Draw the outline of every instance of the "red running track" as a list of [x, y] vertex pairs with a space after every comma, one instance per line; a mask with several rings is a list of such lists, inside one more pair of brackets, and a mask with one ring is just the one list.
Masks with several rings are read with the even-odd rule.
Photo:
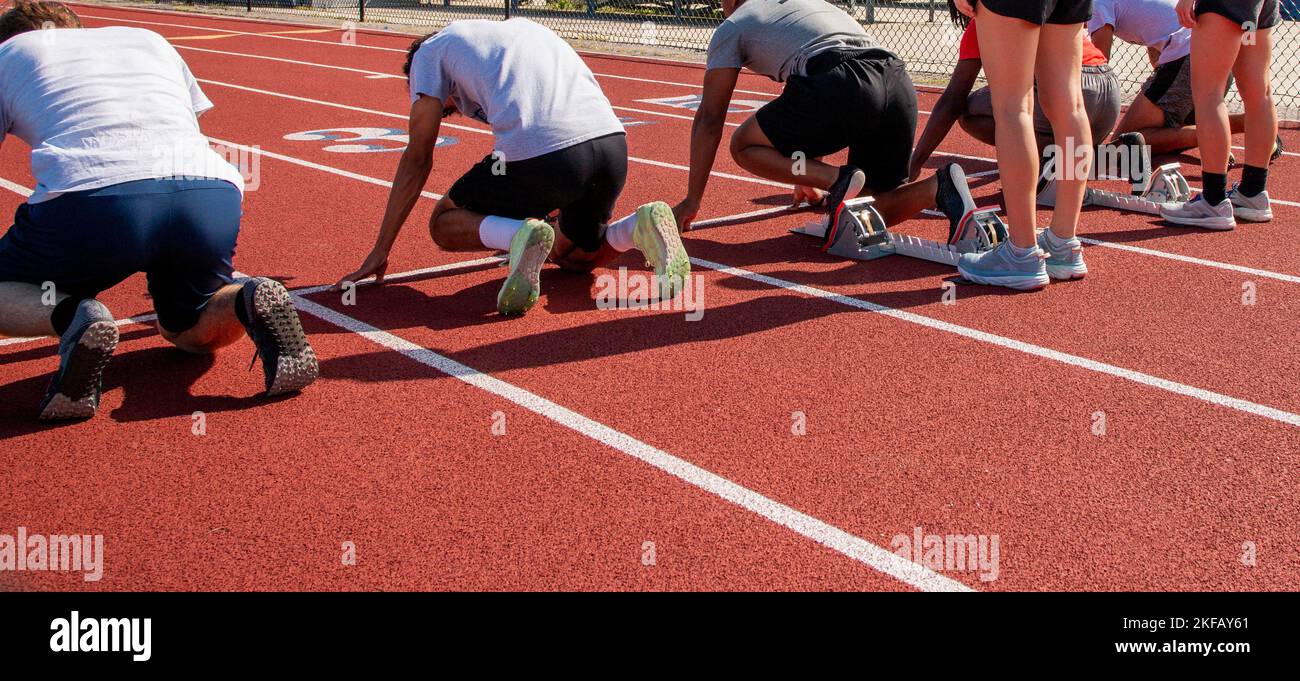
[[[953, 305], [943, 305], [943, 267], [899, 258], [866, 264], [837, 262], [786, 231], [813, 216], [778, 212], [705, 227], [687, 235], [705, 296], [704, 318], [689, 322], [681, 312], [597, 310], [594, 279], [547, 270], [543, 303], [524, 319], [503, 321], [490, 314], [501, 270], [432, 248], [423, 228], [433, 201], [422, 201], [394, 251], [393, 272], [448, 268], [361, 291], [354, 307], [327, 293], [305, 293], [304, 316], [323, 360], [323, 380], [296, 399], [260, 400], [243, 343], [213, 359], [178, 355], [142, 325], [124, 326], [125, 342], [108, 374], [104, 408], [95, 421], [50, 429], [29, 420], [53, 361], [52, 342], [0, 344], [0, 431], [6, 442], [0, 515], [35, 532], [103, 533], [108, 554], [102, 582], [56, 573], [3, 573], [3, 589], [841, 588], [846, 589], [1282, 589], [1294, 586], [1300, 415], [1294, 352], [1300, 263], [1290, 245], [1300, 200], [1289, 156], [1274, 167], [1278, 220], [1224, 235], [1176, 230], [1144, 216], [1090, 210], [1082, 225], [1093, 275], [1028, 296], [962, 285]], [[361, 260], [373, 239], [396, 153], [338, 153], [285, 135], [334, 128], [405, 128], [403, 81], [369, 76], [397, 72], [408, 37], [360, 34], [360, 47], [343, 46], [336, 31], [286, 34], [293, 26], [84, 6], [87, 26], [123, 23], [155, 29], [176, 43], [217, 106], [201, 123], [212, 138], [261, 148], [259, 189], [249, 192], [237, 266], [305, 288], [331, 283]], [[653, 199], [676, 200], [684, 188], [690, 111], [647, 101], [698, 93], [699, 67], [589, 56], [616, 110], [630, 119], [631, 179], [620, 212]], [[933, 571], [890, 555], [893, 539], [923, 532], [999, 537], [998, 569]], [[779, 209], [784, 189], [753, 179], [721, 159], [702, 219]], [[457, 120], [427, 190], [437, 195], [492, 145], [482, 126]], [[994, 170], [989, 149], [957, 133], [940, 150], [975, 171]], [[149, 312], [139, 277], [104, 297], [120, 318]], [[30, 188], [26, 149], [12, 141], [0, 151], [0, 178]], [[746, 75], [739, 98], [762, 102], [778, 86]], [[938, 219], [921, 216], [903, 229], [932, 237], [943, 229]], [[358, 565], [340, 564], [342, 543], [357, 545]], [[995, 176], [978, 190], [982, 202], [997, 202]], [[193, 413], [206, 413], [207, 435], [192, 435]], [[1258, 549], [1255, 567], [1240, 561], [1246, 541]]]

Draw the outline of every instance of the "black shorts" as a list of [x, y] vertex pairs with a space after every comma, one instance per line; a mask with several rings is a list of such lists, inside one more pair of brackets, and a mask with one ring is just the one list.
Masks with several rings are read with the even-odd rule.
[[1196, 0], [1195, 15], [1210, 13], [1221, 15], [1242, 26], [1244, 30], [1267, 29], [1275, 27], [1281, 21], [1279, 0]]
[[1078, 24], [1088, 22], [1092, 14], [1092, 0], [977, 0], [991, 11], [1001, 16], [1019, 19], [1041, 26], [1045, 24]]
[[491, 154], [475, 165], [452, 186], [448, 196], [457, 206], [482, 215], [492, 215], [514, 219], [543, 219], [558, 209], [560, 230], [574, 244], [588, 252], [598, 251], [602, 246], [605, 231], [626, 180], [628, 159], [626, 135], [620, 132], [596, 138], [545, 155], [518, 161], [504, 161], [499, 165]]
[[807, 74], [790, 77], [781, 95], [755, 113], [757, 124], [779, 152], [793, 158], [799, 151], [808, 159], [823, 157], [849, 148], [848, 162], [864, 171], [867, 178], [866, 187], [876, 194], [893, 190], [907, 180], [917, 121], [917, 95], [903, 61], [885, 50], [871, 50], [855, 54], [823, 53], [808, 61]]
[[239, 189], [224, 180], [209, 179], [189, 180], [161, 179], [129, 182], [91, 190], [66, 193], [41, 203], [19, 205], [11, 228], [0, 241], [0, 280], [36, 284], [53, 283], [56, 291], [80, 298], [94, 297], [140, 271], [147, 274], [149, 291], [162, 328], [177, 334], [192, 328], [214, 294], [234, 280], [232, 260], [240, 227], [242, 197]]

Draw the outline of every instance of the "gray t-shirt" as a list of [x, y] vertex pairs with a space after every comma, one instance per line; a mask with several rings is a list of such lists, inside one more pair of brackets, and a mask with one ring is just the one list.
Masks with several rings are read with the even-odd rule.
[[707, 69], [747, 67], [751, 70], [779, 82], [785, 81], [792, 75], [805, 75], [806, 61], [821, 53], [835, 48], [854, 49], [878, 48], [878, 44], [853, 17], [824, 0], [747, 0], [717, 28], [708, 47]]
[[453, 102], [462, 114], [491, 125], [495, 138], [495, 149], [509, 161], [523, 160], [563, 149], [597, 137], [625, 131], [591, 71], [573, 49], [549, 29], [523, 18], [504, 21], [457, 20], [424, 42], [413, 57], [410, 76], [410, 94], [413, 102], [423, 95]]

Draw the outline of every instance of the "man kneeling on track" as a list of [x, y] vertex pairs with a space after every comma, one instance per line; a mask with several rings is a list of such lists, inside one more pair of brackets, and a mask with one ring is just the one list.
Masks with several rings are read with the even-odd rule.
[[11, 132], [31, 145], [35, 189], [0, 242], [0, 336], [60, 336], [60, 364], [39, 410], [42, 420], [92, 417], [99, 405], [102, 371], [120, 339], [113, 315], [94, 297], [138, 272], [146, 273], [161, 336], [186, 351], [208, 354], [248, 333], [263, 361], [268, 396], [301, 389], [316, 379], [318, 367], [286, 288], [265, 277], [234, 283], [232, 260], [240, 224], [243, 180], [239, 172], [210, 148], [196, 117], [212, 107], [178, 53], [160, 36], [144, 29], [121, 27], [83, 29], [73, 11], [57, 2], [21, 2], [0, 16], [0, 141]]
[[[509, 251], [509, 274], [498, 295], [497, 306], [500, 315], [520, 315], [532, 308], [540, 295], [539, 276], [548, 255], [563, 268], [589, 271], [636, 247], [655, 270], [662, 298], [671, 298], [683, 286], [691, 268], [669, 206], [662, 202], [648, 203], [626, 218], [608, 223], [627, 176], [626, 133], [588, 67], [569, 45], [544, 26], [521, 18], [504, 21], [462, 20], [412, 44], [405, 67], [412, 104], [409, 123], [409, 142], [399, 164], [376, 244], [362, 266], [339, 282], [338, 287], [373, 276], [382, 284], [391, 247], [426, 183], [433, 166], [432, 155], [443, 118], [458, 111], [490, 125], [496, 138], [494, 151], [461, 177], [434, 209], [429, 228], [435, 244], [449, 251], [488, 248]], [[558, 233], [543, 219], [558, 210]]]
[[[1191, 72], [1191, 30], [1181, 25], [1177, 9], [1178, 0], [1094, 0], [1094, 13], [1087, 27], [1096, 46], [1109, 58], [1115, 38], [1145, 47], [1154, 70], [1116, 127], [1116, 136], [1137, 134], [1151, 149], [1152, 154], [1175, 153], [1194, 148], [1198, 145]], [[1245, 131], [1245, 114], [1234, 114], [1229, 117], [1232, 134], [1239, 134]], [[1284, 151], [1280, 134], [1275, 141], [1270, 163], [1280, 157]]]
[[[917, 95], [902, 61], [876, 43], [850, 15], [823, 0], [721, 0], [726, 19], [715, 32], [708, 49], [702, 100], [692, 127], [690, 174], [687, 196], [673, 209], [682, 228], [687, 230], [698, 213], [720, 141], [728, 109], [742, 66], [786, 85], [782, 94], [740, 125], [731, 138], [730, 152], [739, 165], [762, 178], [795, 184], [795, 201], [825, 202], [831, 210], [860, 193], [870, 194], [887, 225], [895, 225], [937, 205], [949, 217], [953, 229], [975, 208], [961, 167], [951, 163], [923, 181], [906, 183], [917, 118]], [[848, 164], [838, 168], [819, 159], [848, 148]]]

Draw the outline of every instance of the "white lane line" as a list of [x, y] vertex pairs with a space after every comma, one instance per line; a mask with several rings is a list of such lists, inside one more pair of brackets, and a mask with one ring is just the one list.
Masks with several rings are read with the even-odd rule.
[[329, 45], [351, 49], [356, 48], [401, 53], [405, 54], [407, 50], [403, 48], [393, 48], [378, 46], [358, 44], [347, 44], [339, 40], [332, 41], [236, 30], [227, 28], [218, 28], [168, 22], [149, 21], [83, 14], [79, 18], [145, 25], [176, 27], [209, 32], [268, 38]]
[[[323, 40], [312, 38], [299, 38], [289, 35], [276, 35], [253, 31], [243, 31], [232, 29], [217, 29], [207, 26], [195, 26], [190, 23], [176, 23], [160, 21], [143, 21], [143, 19], [128, 19], [109, 17], [99, 17], [92, 14], [82, 14], [82, 18], [116, 22], [135, 23], [146, 26], [171, 26], [180, 29], [193, 29], [197, 31], [222, 32], [235, 35], [248, 35], [279, 40], [293, 40], [300, 43], [314, 43], [346, 48], [379, 49], [384, 52], [398, 52], [406, 55], [406, 48], [384, 47], [377, 45], [347, 44], [337, 40]], [[613, 78], [619, 81], [631, 81], [641, 83], [666, 84], [666, 86], [687, 87], [703, 91], [703, 83], [683, 83], [675, 81], [659, 81], [653, 78], [640, 78], [629, 75], [610, 73], [597, 73], [593, 72], [596, 78]], [[746, 95], [755, 95], [774, 98], [780, 96], [780, 92], [767, 92], [737, 88], [736, 92]], [[309, 64], [309, 62], [286, 60], [276, 60], [289, 62], [289, 64]], [[391, 74], [370, 71], [371, 73], [389, 78]], [[340, 66], [334, 67], [343, 70], [358, 70], [344, 68]], [[249, 57], [254, 55], [239, 55]]]
[[[41, 341], [53, 341], [54, 337], [12, 337], [10, 338], [0, 338], [0, 347], [38, 342]], [[149, 323], [155, 321], [157, 318], [156, 314], [151, 313], [134, 317], [115, 320], [115, 324], [119, 327], [123, 327], [132, 325]]]
[[1080, 241], [1091, 246], [1096, 246], [1115, 249], [1155, 257], [1207, 267], [1243, 273], [1258, 277], [1271, 279], [1294, 284], [1300, 284], [1300, 276], [1292, 275], [1216, 261], [1113, 242], [1108, 242], [1093, 238], [1079, 237]]
[[0, 187], [10, 191], [16, 193], [25, 198], [30, 197], [33, 192], [31, 189], [3, 178], [0, 178]]
[[494, 377], [388, 332], [299, 296], [295, 297], [299, 309], [435, 370], [515, 404], [582, 435], [637, 459], [703, 491], [714, 495], [876, 570], [923, 591], [969, 592], [973, 589], [826, 522], [795, 509], [527, 390]]
[[[197, 79], [199, 83], [240, 90], [312, 104], [347, 110], [396, 119], [407, 120], [408, 116], [400, 114], [305, 97], [207, 79]], [[744, 176], [716, 171], [711, 171], [711, 176], [755, 184], [790, 189], [791, 185], [755, 177]], [[689, 166], [642, 158], [629, 155], [629, 161], [655, 166], [684, 171], [689, 171]], [[489, 130], [443, 122], [442, 127], [491, 136], [493, 132]]]
[[[173, 45], [177, 49], [226, 56], [230, 56], [264, 60], [362, 74], [369, 79], [403, 79], [400, 75], [390, 74], [363, 69], [254, 54], [227, 51], [196, 47], [185, 45]], [[689, 121], [694, 121], [692, 116], [610, 104], [614, 110], [630, 112]], [[724, 125], [731, 127], [739, 127], [740, 123], [725, 121]]]
[[714, 262], [691, 257], [691, 262], [695, 265], [770, 286], [833, 302], [841, 305], [884, 315], [902, 321], [982, 342], [1129, 381], [1294, 426], [1300, 426], [1300, 415], [1129, 369], [933, 318], [892, 308], [872, 302]]
[[[392, 187], [391, 181], [384, 180], [285, 155], [252, 146], [244, 145], [219, 139], [214, 137], [209, 137], [210, 142], [221, 145], [242, 150], [304, 167], [321, 171], [367, 183], [388, 188]], [[434, 200], [442, 199], [442, 195], [428, 191], [421, 191], [421, 196]]]

